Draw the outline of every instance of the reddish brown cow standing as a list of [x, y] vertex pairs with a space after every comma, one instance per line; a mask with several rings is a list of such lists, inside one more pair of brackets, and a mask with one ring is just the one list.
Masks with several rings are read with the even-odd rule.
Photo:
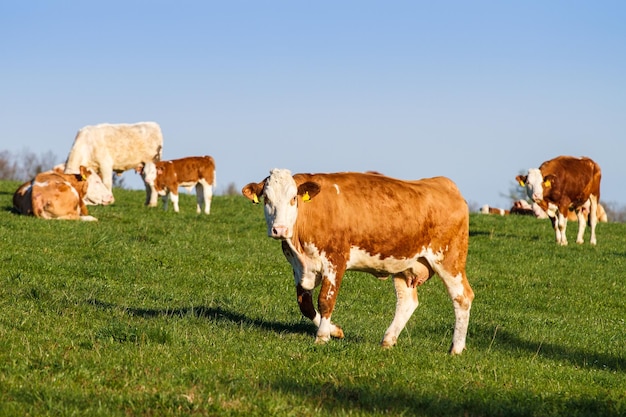
[[560, 156], [542, 164], [538, 169], [529, 169], [528, 175], [518, 175], [516, 178], [521, 185], [526, 187], [527, 194], [535, 202], [548, 214], [555, 230], [557, 244], [567, 245], [566, 230], [568, 213], [573, 210], [577, 215], [579, 226], [576, 242], [580, 244], [584, 242], [583, 237], [587, 222], [586, 211], [581, 209], [588, 201], [589, 205], [589, 221], [591, 232], [590, 242], [593, 246], [597, 243], [595, 230], [598, 219], [598, 205], [600, 197], [601, 170], [598, 164], [589, 158], [585, 157], [578, 158], [567, 156]]
[[[441, 277], [453, 303], [456, 321], [450, 350], [451, 354], [460, 354], [465, 348], [470, 309], [474, 294], [467, 280], [465, 271], [468, 246], [469, 213], [466, 202], [453, 182], [443, 177], [411, 181], [404, 181], [370, 173], [304, 174], [291, 175], [289, 170], [274, 169], [263, 181], [246, 185], [242, 190], [243, 195], [257, 203], [263, 197], [268, 236], [282, 241], [282, 251], [293, 268], [298, 302], [301, 312], [317, 326], [316, 342], [325, 343], [332, 337], [343, 338], [343, 330], [331, 320], [344, 272], [348, 270], [367, 272], [380, 278], [393, 276], [397, 300], [395, 315], [381, 342], [383, 347], [393, 346], [418, 304], [417, 288], [436, 273]], [[313, 304], [313, 289], [320, 285], [317, 312]]]
[[88, 179], [90, 175], [96, 175], [83, 166], [79, 167], [80, 174], [64, 174], [59, 172], [51, 171], [38, 174], [33, 180], [22, 184], [14, 194], [13, 199], [14, 208], [19, 213], [47, 219], [60, 219], [93, 221], [98, 219], [88, 215], [88, 210], [85, 204], [84, 199], [88, 189]]
[[161, 161], [154, 163], [148, 162], [143, 165], [141, 171], [142, 176], [147, 186], [153, 185], [157, 193], [163, 197], [164, 209], [167, 210], [168, 194], [174, 206], [174, 211], [179, 213], [179, 204], [178, 187], [184, 187], [190, 190], [194, 185], [196, 189], [197, 205], [197, 213], [204, 211], [205, 214], [210, 214], [210, 209], [213, 191], [213, 187], [215, 183], [215, 164], [214, 159], [210, 156], [203, 156], [201, 157], [189, 157], [166, 161]]

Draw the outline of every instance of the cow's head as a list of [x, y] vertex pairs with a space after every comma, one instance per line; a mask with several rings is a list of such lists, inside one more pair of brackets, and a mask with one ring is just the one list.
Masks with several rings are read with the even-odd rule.
[[543, 176], [540, 170], [536, 168], [528, 169], [528, 175], [523, 176], [519, 174], [516, 178], [520, 185], [526, 188], [527, 196], [536, 202], [544, 201], [544, 191], [550, 188], [555, 180], [554, 175]]
[[87, 188], [83, 201], [88, 205], [108, 205], [114, 203], [114, 197], [111, 191], [103, 182], [101, 178], [93, 169], [90, 168], [86, 171], [90, 174], [86, 176]]
[[276, 239], [290, 239], [293, 235], [300, 202], [308, 202], [320, 192], [320, 185], [314, 182], [305, 182], [298, 185], [288, 169], [272, 169], [269, 176], [259, 183], [251, 183], [242, 188], [242, 194], [255, 203], [259, 203], [259, 197], [263, 198], [268, 235]]
[[135, 168], [135, 171], [140, 174], [145, 183], [149, 185], [153, 185], [157, 175], [157, 171], [155, 163], [148, 161], [149, 162], [142, 163]]
[[[95, 170], [81, 165], [79, 168], [79, 173], [73, 174], [79, 182], [86, 181], [85, 185], [83, 189], [85, 193], [83, 200], [86, 205], [108, 205], [114, 203], [114, 197], [111, 191], [103, 182], [101, 177], [97, 174]], [[53, 171], [60, 174], [64, 173], [65, 169], [65, 164], [59, 164], [53, 167]]]

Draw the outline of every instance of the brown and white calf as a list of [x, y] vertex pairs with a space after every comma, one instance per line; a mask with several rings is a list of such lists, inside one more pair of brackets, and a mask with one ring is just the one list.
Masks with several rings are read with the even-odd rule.
[[50, 171], [38, 174], [34, 179], [21, 185], [14, 194], [13, 199], [14, 208], [19, 214], [32, 215], [45, 219], [59, 219], [93, 221], [98, 220], [89, 214], [84, 199], [89, 187], [89, 177], [94, 174], [83, 166], [79, 166], [80, 174], [65, 174], [54, 171]]
[[197, 213], [210, 214], [210, 209], [215, 181], [215, 161], [210, 155], [200, 157], [190, 157], [153, 163], [145, 163], [142, 168], [141, 173], [147, 188], [152, 185], [156, 192], [162, 196], [165, 211], [167, 210], [168, 194], [173, 204], [175, 212], [179, 212], [179, 201], [178, 188], [183, 187], [189, 190], [195, 186], [197, 202]]
[[584, 243], [583, 237], [587, 222], [587, 217], [583, 207], [588, 201], [589, 205], [588, 211], [589, 215], [588, 219], [591, 231], [590, 242], [594, 246], [597, 242], [595, 230], [598, 219], [598, 206], [600, 195], [601, 169], [597, 163], [586, 157], [579, 158], [567, 156], [561, 156], [542, 163], [539, 168], [529, 169], [527, 175], [518, 175], [516, 178], [521, 185], [526, 187], [527, 195], [546, 212], [554, 227], [557, 243], [561, 245], [567, 245], [566, 230], [568, 213], [573, 210], [577, 215], [579, 226], [576, 243]]
[[[282, 241], [282, 251], [292, 267], [295, 280], [297, 299], [301, 312], [317, 326], [316, 342], [325, 344], [331, 337], [344, 338], [343, 330], [330, 320], [345, 270], [368, 272], [380, 278], [393, 276], [397, 299], [395, 316], [382, 340], [382, 347], [392, 347], [418, 305], [417, 287], [437, 273], [442, 279], [454, 306], [455, 324], [450, 353], [459, 354], [465, 349], [470, 310], [474, 294], [468, 282], [465, 271], [469, 234], [469, 214], [466, 202], [453, 182], [443, 177], [411, 181], [404, 181], [370, 173], [303, 174], [292, 175], [288, 169], [273, 169], [267, 178], [258, 183], [250, 183], [242, 189], [243, 195], [254, 202], [263, 199], [268, 236]], [[318, 297], [318, 313], [313, 304], [313, 289], [321, 285]]]

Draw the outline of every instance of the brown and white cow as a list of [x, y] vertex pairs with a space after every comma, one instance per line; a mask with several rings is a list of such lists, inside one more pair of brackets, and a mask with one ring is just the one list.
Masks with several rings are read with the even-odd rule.
[[552, 223], [555, 230], [557, 244], [567, 245], [566, 230], [568, 213], [573, 210], [577, 215], [579, 226], [576, 242], [581, 244], [585, 241], [583, 237], [587, 222], [585, 210], [580, 209], [589, 201], [589, 221], [591, 232], [590, 242], [593, 246], [597, 243], [595, 231], [598, 218], [598, 206], [600, 195], [601, 169], [597, 163], [586, 157], [579, 158], [567, 156], [560, 156], [542, 163], [539, 168], [529, 169], [527, 175], [518, 175], [516, 178], [520, 185], [525, 186], [528, 196], [546, 212]]
[[[142, 122], [134, 124], [100, 124], [81, 128], [78, 132], [67, 158], [65, 173], [76, 174], [80, 165], [94, 169], [101, 177], [105, 185], [112, 191], [112, 175], [114, 171], [119, 174], [130, 169], [134, 169], [142, 163], [161, 160], [163, 138], [160, 126], [154, 122]], [[147, 201], [156, 205], [156, 193], [147, 196]]]
[[492, 207], [486, 204], [481, 207], [480, 212], [482, 214], [493, 214], [503, 216], [508, 215], [510, 214], [509, 210], [507, 210], [500, 208]]
[[[83, 200], [86, 205], [108, 205], [114, 203], [114, 197], [111, 191], [103, 182], [99, 175], [92, 169], [88, 168], [91, 173], [87, 178], [88, 185]], [[59, 164], [54, 167], [52, 171], [63, 174], [65, 170], [65, 164]]]
[[189, 190], [195, 186], [197, 201], [197, 213], [210, 214], [210, 209], [215, 181], [215, 161], [210, 155], [200, 157], [189, 157], [153, 163], [145, 163], [142, 168], [141, 173], [147, 188], [152, 186], [158, 194], [162, 196], [165, 211], [167, 210], [168, 194], [174, 206], [174, 211], [179, 213], [179, 201], [178, 188], [183, 187]]
[[[263, 181], [246, 185], [242, 190], [243, 195], [255, 202], [263, 199], [268, 236], [282, 241], [282, 251], [292, 266], [296, 287], [297, 299], [301, 312], [317, 326], [316, 343], [326, 343], [331, 337], [344, 338], [343, 330], [331, 318], [344, 273], [348, 270], [367, 272], [381, 278], [392, 275], [397, 298], [395, 317], [381, 340], [383, 348], [393, 346], [418, 304], [417, 287], [437, 273], [442, 279], [452, 300], [456, 319], [450, 352], [459, 355], [465, 348], [470, 311], [474, 295], [466, 277], [466, 261], [468, 246], [469, 213], [467, 204], [453, 182], [443, 177], [411, 181], [404, 181], [377, 174], [359, 173], [309, 174], [293, 174], [287, 169], [273, 169]], [[313, 289], [321, 285], [318, 300], [319, 313], [313, 305]]]
[[49, 171], [38, 174], [34, 179], [21, 185], [14, 194], [13, 199], [14, 208], [19, 214], [32, 215], [45, 219], [59, 219], [93, 221], [98, 220], [89, 214], [84, 199], [89, 187], [89, 177], [94, 174], [83, 166], [79, 166], [80, 174], [65, 174], [54, 171]]

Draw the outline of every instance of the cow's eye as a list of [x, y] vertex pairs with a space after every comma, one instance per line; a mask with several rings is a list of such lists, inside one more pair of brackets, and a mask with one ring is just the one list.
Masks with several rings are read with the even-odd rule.
[[290, 203], [292, 206], [296, 204], [297, 202], [297, 196], [295, 196], [291, 199]]

